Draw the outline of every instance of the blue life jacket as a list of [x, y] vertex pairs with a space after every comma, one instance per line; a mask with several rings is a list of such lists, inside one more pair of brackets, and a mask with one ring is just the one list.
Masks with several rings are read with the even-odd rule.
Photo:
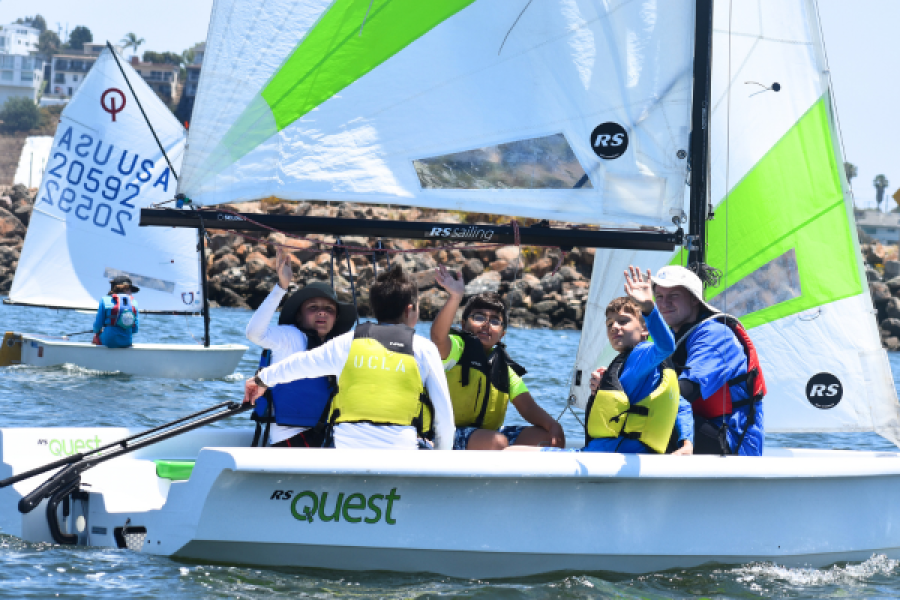
[[[279, 425], [303, 427], [311, 427], [318, 424], [337, 387], [334, 377], [324, 376], [322, 377], [296, 380], [288, 383], [276, 385], [268, 389], [265, 394], [256, 401], [254, 412], [254, 420], [261, 422], [273, 422]], [[271, 350], [265, 349], [260, 360], [260, 368], [269, 366], [271, 359]], [[270, 401], [274, 409], [274, 416], [269, 410]]]
[[123, 294], [112, 294], [102, 298], [104, 309], [104, 327], [117, 326], [123, 329], [131, 330], [137, 319], [137, 308], [134, 300], [131, 295]]

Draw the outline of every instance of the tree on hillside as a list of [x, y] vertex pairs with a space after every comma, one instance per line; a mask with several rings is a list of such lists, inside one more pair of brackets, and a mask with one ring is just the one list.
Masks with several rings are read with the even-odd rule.
[[68, 44], [71, 49], [76, 50], [83, 50], [83, 44], [93, 42], [93, 37], [91, 31], [85, 26], [77, 26], [72, 31], [69, 37]]
[[858, 168], [855, 164], [848, 162], [844, 162], [845, 173], [848, 183], [852, 184], [852, 179], [858, 176]]
[[7, 132], [27, 131], [39, 127], [41, 123], [41, 117], [39, 109], [35, 103], [29, 98], [25, 97], [12, 97], [7, 100], [0, 110], [0, 121], [2, 121], [2, 129]]
[[884, 193], [885, 189], [889, 186], [889, 182], [883, 174], [879, 174], [873, 179], [873, 184], [876, 189], [876, 199], [879, 209], [881, 208], [881, 205], [884, 199]]
[[121, 41], [124, 46], [124, 50], [133, 49], [133, 55], [136, 55], [139, 47], [145, 42], [144, 38], [138, 38], [135, 33], [129, 31]]
[[58, 36], [56, 32], [50, 30], [46, 30], [40, 34], [38, 48], [40, 53], [48, 57], [59, 52], [61, 44]]
[[151, 51], [145, 51], [143, 55], [143, 61], [145, 62], [157, 64], [169, 64], [179, 66], [185, 61], [182, 56], [173, 52], [164, 52], [160, 53]]
[[46, 22], [42, 16], [39, 14], [32, 17], [19, 18], [15, 22], [15, 24], [21, 24], [35, 28], [39, 30], [39, 32], [43, 32], [47, 29]]

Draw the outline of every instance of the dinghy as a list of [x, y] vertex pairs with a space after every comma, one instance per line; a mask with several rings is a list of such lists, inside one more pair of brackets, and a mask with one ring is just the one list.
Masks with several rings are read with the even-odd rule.
[[172, 198], [185, 144], [185, 131], [137, 72], [108, 49], [103, 51], [71, 102], [64, 108], [37, 197], [7, 304], [96, 311], [100, 298], [108, 292], [111, 277], [127, 275], [141, 290], [137, 300], [146, 327], [149, 314], [205, 314], [205, 345], [179, 344], [135, 344], [132, 348], [114, 349], [28, 332], [8, 332], [4, 339], [5, 352], [0, 355], [0, 365], [20, 364], [41, 367], [69, 364], [100, 371], [152, 377], [179, 378], [220, 378], [232, 374], [248, 346], [234, 344], [210, 346], [208, 316], [197, 235], [192, 232], [160, 229], [143, 229], [138, 227], [140, 209]]
[[[353, 0], [267, 1], [217, 0], [181, 191], [208, 205], [256, 193], [398, 203], [584, 222], [602, 227], [591, 231], [535, 228], [368, 223], [370, 228], [427, 239], [553, 243], [566, 238], [601, 247], [571, 390], [573, 405], [585, 400], [588, 373], [606, 360], [600, 322], [608, 298], [620, 294], [624, 266], [705, 263], [723, 274], [710, 293], [711, 301], [744, 319], [760, 355], [770, 394], [764, 399], [768, 432], [875, 431], [897, 444], [900, 409], [880, 342], [859, 254], [814, 0], [624, 2], [455, 0], [441, 3]], [[250, 448], [251, 428], [179, 431], [168, 434], [112, 429], [0, 429], [0, 527], [26, 540], [113, 547], [197, 561], [360, 570], [425, 571], [460, 577], [514, 577], [558, 571], [646, 572], [708, 564], [762, 561], [818, 567], [880, 554], [900, 558], [900, 512], [889, 499], [900, 493], [900, 453], [768, 448], [762, 457], [499, 452], [417, 452]], [[268, 216], [252, 222], [226, 211], [207, 210], [204, 219], [246, 229], [269, 227], [298, 231], [350, 227], [345, 221]], [[196, 228], [197, 214], [172, 212], [165, 224]], [[265, 40], [261, 63], [235, 40]], [[687, 216], [682, 213], [684, 181], [691, 182]], [[43, 464], [59, 475], [42, 484]], [[144, 223], [164, 219], [150, 210]]]

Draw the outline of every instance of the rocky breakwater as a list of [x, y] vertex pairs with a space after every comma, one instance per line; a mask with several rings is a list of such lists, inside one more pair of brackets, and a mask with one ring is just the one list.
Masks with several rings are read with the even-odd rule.
[[23, 245], [26, 231], [30, 218], [36, 190], [29, 191], [22, 184], [11, 187], [0, 187], [0, 295], [7, 295], [10, 290]]
[[[595, 250], [578, 248], [566, 254], [563, 265], [554, 272], [558, 261], [558, 251], [503, 246], [487, 249], [442, 249], [431, 243], [385, 239], [385, 247], [394, 251], [374, 264], [371, 255], [351, 254], [352, 275], [345, 256], [335, 261], [334, 286], [342, 301], [352, 301], [354, 288], [360, 315], [371, 316], [368, 292], [376, 273], [392, 264], [400, 264], [417, 279], [420, 293], [420, 318], [432, 321], [448, 296], [435, 282], [434, 271], [440, 263], [464, 276], [467, 295], [488, 291], [499, 292], [510, 308], [510, 321], [513, 326], [535, 328], [580, 329], [583, 323]], [[259, 239], [234, 233], [218, 232], [210, 236], [208, 263], [210, 301], [217, 307], [256, 308], [277, 282], [274, 260], [277, 244], [289, 247], [294, 273], [291, 291], [314, 281], [331, 282], [332, 255], [309, 240], [296, 240], [275, 234]], [[297, 204], [279, 204], [262, 207], [257, 203], [228, 207], [237, 211], [353, 218], [370, 220], [391, 219], [467, 223], [459, 214], [411, 209], [390, 209], [385, 207], [304, 202]], [[346, 246], [369, 247], [372, 240], [346, 236], [340, 240]], [[335, 237], [321, 237], [322, 241], [334, 243]]]
[[873, 304], [876, 310], [876, 316], [883, 347], [892, 351], [900, 350], [900, 260], [896, 260], [897, 256], [896, 248], [886, 247], [876, 244], [863, 244], [861, 248], [866, 266], [866, 274]]

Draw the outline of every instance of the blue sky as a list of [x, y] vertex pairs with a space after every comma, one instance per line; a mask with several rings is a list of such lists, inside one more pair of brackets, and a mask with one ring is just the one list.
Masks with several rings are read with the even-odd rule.
[[[900, 18], [900, 0], [818, 0], [847, 160], [859, 165], [859, 175], [853, 186], [858, 206], [875, 205], [875, 192], [871, 182], [877, 174], [884, 173], [891, 183], [889, 194], [900, 188], [900, 47], [896, 39], [896, 31]], [[95, 41], [117, 41], [130, 31], [147, 40], [140, 50], [180, 52], [205, 38], [213, 0], [15, 0], [0, 0], [0, 23], [8, 23], [19, 17], [42, 13], [51, 28], [84, 25], [92, 30]]]

